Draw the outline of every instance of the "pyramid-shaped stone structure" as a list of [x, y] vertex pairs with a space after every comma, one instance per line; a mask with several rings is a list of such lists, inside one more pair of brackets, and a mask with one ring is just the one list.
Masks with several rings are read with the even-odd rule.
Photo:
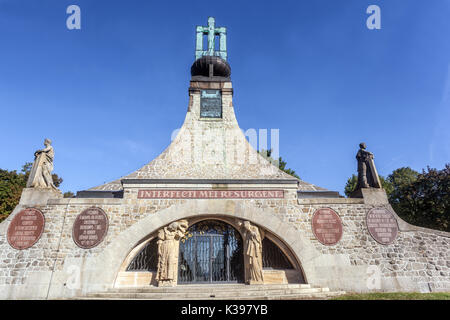
[[[93, 191], [117, 191], [122, 190], [122, 181], [127, 180], [141, 180], [141, 182], [170, 179], [185, 180], [254, 180], [297, 182], [301, 191], [327, 190], [297, 179], [281, 170], [270, 162], [255, 150], [247, 140], [238, 123], [235, 115], [232, 97], [233, 93], [231, 81], [219, 82], [209, 82], [191, 81], [189, 92], [189, 105], [184, 123], [172, 143], [155, 159], [136, 171], [117, 180], [89, 189]], [[220, 90], [222, 94], [222, 118], [205, 118], [201, 116], [201, 90]]]

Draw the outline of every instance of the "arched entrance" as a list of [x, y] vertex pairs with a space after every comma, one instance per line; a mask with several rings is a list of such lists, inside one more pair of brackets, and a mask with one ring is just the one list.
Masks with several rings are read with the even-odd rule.
[[[246, 240], [242, 223], [249, 220], [217, 214], [197, 215], [186, 216], [187, 226], [176, 246], [176, 256], [175, 273], [171, 285], [195, 283], [242, 282], [247, 283], [246, 254], [232, 254], [239, 251], [234, 249], [240, 247], [244, 250]], [[270, 226], [266, 220], [261, 220], [258, 226], [262, 240], [262, 262], [264, 283], [271, 284], [296, 283], [306, 283], [300, 263], [291, 248], [275, 234], [270, 231]], [[157, 278], [158, 262], [158, 249], [159, 233], [163, 231], [171, 224], [177, 221], [172, 219], [165, 225], [161, 225], [153, 232], [145, 236], [128, 254], [121, 266], [115, 282], [115, 287], [130, 286], [135, 287], [152, 285], [160, 287], [161, 283]], [[276, 234], [300, 236], [289, 231], [289, 224]], [[239, 259], [245, 260], [241, 263], [237, 263]], [[240, 269], [243, 265], [244, 270]]]
[[244, 270], [242, 237], [238, 231], [230, 225], [224, 222], [217, 220], [204, 220], [194, 224], [188, 229], [185, 237], [180, 240], [179, 249], [178, 272], [178, 284], [197, 283], [244, 282]]

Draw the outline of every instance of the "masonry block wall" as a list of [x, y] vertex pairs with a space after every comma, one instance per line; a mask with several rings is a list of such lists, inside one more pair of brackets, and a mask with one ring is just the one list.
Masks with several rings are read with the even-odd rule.
[[[450, 291], [450, 237], [448, 233], [410, 226], [397, 217], [400, 228], [396, 241], [389, 245], [378, 244], [368, 233], [365, 221], [366, 213], [375, 206], [364, 204], [363, 199], [297, 199], [295, 190], [285, 189], [285, 199], [272, 200], [171, 200], [137, 199], [137, 188], [126, 191], [123, 199], [50, 199], [46, 205], [33, 205], [45, 215], [45, 230], [39, 240], [32, 248], [18, 251], [9, 245], [6, 236], [7, 227], [14, 215], [27, 206], [18, 206], [10, 217], [0, 225], [0, 298], [33, 298], [44, 299], [76, 296], [92, 291], [105, 290], [113, 286], [115, 277], [127, 254], [146, 236], [164, 225], [182, 218], [200, 214], [213, 217], [217, 215], [245, 218], [272, 232], [291, 248], [301, 264], [308, 283], [333, 289], [363, 292], [375, 291]], [[102, 208], [108, 216], [109, 226], [105, 239], [95, 248], [83, 249], [77, 246], [72, 239], [72, 230], [75, 219], [83, 210], [93, 206]], [[311, 229], [311, 219], [315, 210], [324, 207], [331, 208], [337, 212], [343, 222], [343, 237], [336, 245], [326, 246], [317, 241]], [[368, 266], [376, 266], [380, 273], [380, 288], [374, 288], [367, 284], [374, 271]]]
[[[362, 199], [328, 198], [298, 199], [298, 191], [315, 192], [322, 189], [306, 182], [295, 179], [267, 161], [250, 146], [237, 123], [233, 107], [231, 82], [191, 82], [189, 92], [189, 106], [185, 121], [177, 137], [161, 155], [140, 169], [121, 179], [90, 189], [91, 197], [66, 199], [50, 196], [39, 190], [24, 190], [20, 203], [7, 220], [0, 224], [0, 299], [24, 298], [49, 299], [79, 296], [90, 292], [106, 290], [113, 287], [121, 266], [134, 248], [156, 231], [174, 221], [197, 216], [212, 218], [220, 216], [247, 220], [275, 235], [291, 252], [301, 266], [306, 282], [314, 286], [325, 286], [331, 289], [361, 292], [378, 291], [450, 291], [450, 234], [412, 226], [401, 220], [386, 201]], [[138, 190], [154, 189], [203, 190], [283, 190], [284, 198], [272, 199], [138, 199]], [[42, 236], [31, 248], [20, 250], [12, 248], [7, 241], [7, 229], [13, 218], [24, 208], [38, 208], [46, 218]], [[72, 235], [74, 221], [81, 212], [90, 207], [101, 208], [107, 215], [109, 224], [106, 236], [99, 245], [91, 249], [82, 249], [75, 244]], [[378, 243], [369, 234], [366, 223], [366, 216], [370, 209], [382, 206], [389, 210], [396, 218], [399, 229], [396, 239], [389, 246]], [[336, 245], [323, 245], [314, 237], [311, 220], [315, 211], [321, 208], [332, 208], [343, 223], [343, 237]], [[221, 89], [223, 118], [217, 119], [200, 119], [200, 93], [202, 89]], [[123, 198], [100, 198], [94, 193], [112, 191], [123, 193]], [[167, 184], [167, 179], [186, 181]], [[226, 182], [207, 182], [220, 178]]]

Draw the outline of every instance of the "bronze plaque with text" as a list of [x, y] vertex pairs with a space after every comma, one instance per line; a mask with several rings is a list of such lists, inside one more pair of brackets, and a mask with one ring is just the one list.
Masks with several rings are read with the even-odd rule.
[[201, 90], [200, 109], [200, 117], [205, 118], [222, 118], [222, 99], [220, 90]]
[[42, 234], [44, 229], [45, 221], [44, 215], [38, 209], [32, 208], [28, 208], [21, 211], [14, 217], [9, 225], [7, 232], [7, 239], [9, 244], [14, 248], [19, 250], [26, 249], [31, 247], [38, 241]]
[[396, 220], [392, 213], [384, 207], [374, 208], [369, 211], [366, 217], [366, 222], [368, 230], [371, 236], [379, 243], [385, 245], [392, 243], [396, 239], [398, 232], [398, 225]]
[[312, 229], [314, 234], [318, 241], [324, 245], [334, 245], [338, 243], [342, 237], [343, 232], [343, 228], [341, 220], [338, 214], [333, 210], [329, 208], [322, 208], [315, 211], [312, 218]]
[[73, 225], [73, 239], [76, 244], [80, 247], [84, 249], [88, 249], [92, 248], [96, 246], [102, 242], [107, 233], [108, 227], [108, 218], [103, 210], [99, 208], [94, 207], [85, 210], [77, 216]]

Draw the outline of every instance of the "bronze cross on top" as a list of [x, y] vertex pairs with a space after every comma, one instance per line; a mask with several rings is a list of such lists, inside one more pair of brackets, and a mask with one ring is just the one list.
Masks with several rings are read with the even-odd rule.
[[[204, 56], [218, 56], [227, 61], [226, 40], [226, 27], [215, 27], [215, 19], [212, 17], [208, 17], [208, 26], [197, 26], [196, 31], [197, 35], [196, 42], [196, 60]], [[203, 50], [203, 35], [208, 35], [208, 46], [207, 50]], [[215, 50], [215, 37], [220, 35], [219, 50]]]

